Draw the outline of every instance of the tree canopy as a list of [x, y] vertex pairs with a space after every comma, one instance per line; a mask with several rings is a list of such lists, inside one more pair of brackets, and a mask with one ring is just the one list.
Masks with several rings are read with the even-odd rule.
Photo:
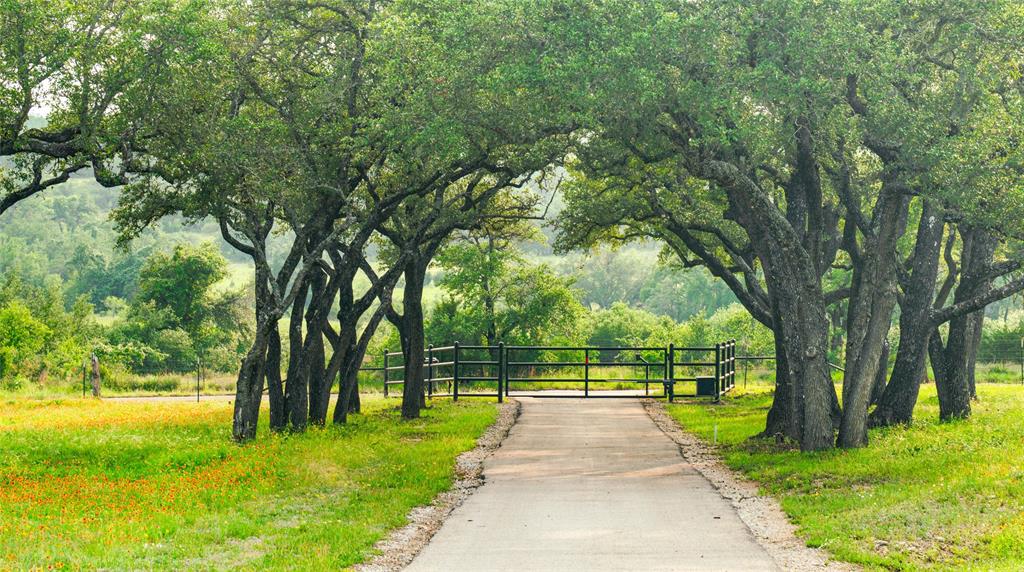
[[[523, 223], [542, 217], [542, 191], [562, 194], [555, 246], [560, 252], [656, 242], [670, 267], [703, 269], [733, 296], [708, 296], [718, 308], [736, 299], [755, 322], [734, 322], [757, 339], [770, 330], [776, 355], [776, 391], [764, 434], [792, 440], [805, 450], [867, 445], [869, 426], [909, 422], [929, 359], [937, 379], [941, 419], [969, 416], [985, 307], [1024, 289], [1024, 155], [1024, 14], [1017, 0], [954, 1], [840, 0], [822, 2], [752, 1], [358, 0], [79, 2], [0, 1], [0, 212], [78, 175], [121, 188], [115, 219], [124, 246], [170, 216], [195, 224], [210, 220], [252, 270], [255, 327], [237, 375], [233, 436], [241, 441], [254, 437], [265, 389], [274, 430], [326, 423], [333, 382], [341, 380], [332, 421], [342, 424], [359, 407], [358, 372], [377, 327], [386, 320], [396, 327], [404, 356], [403, 417], [416, 418], [423, 406], [423, 363], [430, 310], [423, 305], [428, 274], [439, 267], [449, 296], [430, 317], [435, 334], [449, 337], [472, 330], [488, 343], [560, 336], [581, 308], [570, 282], [542, 265], [529, 264], [516, 246], [530, 235]], [[132, 293], [136, 320], [199, 338], [211, 318], [209, 289], [225, 272], [209, 251], [151, 255], [137, 282], [96, 285], [93, 303]], [[598, 317], [598, 337], [616, 338], [624, 322], [647, 337], [686, 335], [613, 305]], [[112, 262], [77, 253], [81, 277], [121, 264], [138, 266], [139, 257]], [[76, 225], [81, 213], [73, 204], [54, 203], [63, 224]], [[831, 376], [831, 357], [845, 360], [841, 397]], [[900, 339], [890, 376], [890, 338]], [[547, 188], [555, 177], [566, 179], [557, 191]]]

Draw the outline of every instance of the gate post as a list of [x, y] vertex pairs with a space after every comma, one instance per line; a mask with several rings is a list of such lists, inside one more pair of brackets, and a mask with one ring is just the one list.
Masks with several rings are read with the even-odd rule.
[[506, 367], [507, 358], [506, 355], [506, 350], [504, 342], [499, 342], [498, 347], [498, 353], [497, 376], [498, 380], [497, 385], [497, 395], [498, 403], [503, 403], [503, 393], [508, 396], [508, 387]]
[[650, 365], [644, 359], [645, 365], [644, 364], [645, 376], [645, 396], [649, 396], [650, 369]]
[[505, 382], [505, 397], [508, 397], [512, 385], [509, 381], [509, 349], [506, 347], [504, 341], [500, 346], [502, 349], [499, 361], [503, 362], [501, 364], [502, 378]]
[[456, 341], [453, 346], [453, 386], [452, 390], [453, 396], [453, 401], [457, 401], [459, 396], [459, 369], [460, 345], [458, 341]]
[[388, 387], [389, 377], [389, 358], [388, 354], [389, 352], [388, 348], [385, 347], [383, 357], [383, 379], [384, 383], [383, 390], [384, 396], [385, 398], [389, 397], [389, 391]]
[[433, 347], [431, 343], [428, 347], [428, 355], [427, 359], [428, 363], [428, 370], [427, 393], [428, 397], [433, 397], [433, 378], [434, 380], [433, 367], [434, 362], [433, 355]]
[[735, 339], [732, 339], [730, 345], [730, 390], [735, 387], [736, 367], [736, 353], [737, 343]]
[[715, 402], [719, 402], [721, 393], [721, 383], [723, 371], [722, 354], [722, 343], [720, 342], [715, 344]]
[[585, 352], [584, 359], [584, 366], [585, 398], [589, 396], [589, 347], [583, 351]]
[[671, 403], [674, 399], [674, 355], [675, 349], [674, 344], [670, 343], [668, 347], [666, 358], [666, 388], [668, 392], [668, 401]]

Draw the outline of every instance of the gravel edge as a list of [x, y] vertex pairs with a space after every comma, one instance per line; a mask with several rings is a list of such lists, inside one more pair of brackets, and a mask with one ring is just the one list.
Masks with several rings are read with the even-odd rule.
[[774, 498], [760, 494], [757, 484], [725, 466], [713, 448], [692, 434], [683, 430], [667, 412], [661, 402], [645, 398], [643, 407], [659, 429], [678, 445], [682, 457], [711, 483], [734, 507], [757, 541], [775, 561], [780, 568], [787, 571], [856, 571], [861, 569], [851, 564], [834, 561], [827, 552], [821, 549], [807, 547], [805, 542], [797, 536], [795, 526], [791, 523]]
[[483, 461], [499, 448], [520, 415], [522, 407], [518, 400], [509, 399], [500, 406], [497, 419], [478, 440], [475, 448], [458, 456], [455, 465], [456, 479], [451, 488], [435, 497], [431, 504], [412, 509], [407, 517], [409, 524], [393, 531], [385, 538], [376, 544], [374, 548], [378, 553], [368, 562], [356, 566], [352, 569], [359, 572], [396, 572], [408, 566], [441, 526], [450, 513], [464, 502], [476, 489], [484, 484]]

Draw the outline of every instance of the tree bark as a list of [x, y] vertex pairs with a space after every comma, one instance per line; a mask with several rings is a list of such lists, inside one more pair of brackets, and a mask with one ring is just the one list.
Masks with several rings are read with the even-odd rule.
[[[334, 354], [329, 365], [327, 374], [332, 379], [339, 378], [339, 395], [332, 417], [333, 424], [346, 424], [348, 413], [359, 412], [358, 374], [370, 340], [377, 328], [384, 314], [384, 309], [379, 307], [373, 312], [361, 333], [359, 331], [359, 321], [370, 305], [367, 297], [373, 292], [367, 294], [357, 302], [354, 295], [354, 281], [357, 271], [355, 267], [350, 265], [342, 267], [342, 260], [339, 256], [336, 260], [336, 266], [340, 268], [338, 278], [338, 310], [337, 315], [339, 330], [331, 339]], [[378, 279], [378, 288], [390, 285], [381, 286]]]
[[891, 326], [892, 315], [896, 302], [897, 241], [905, 231], [909, 199], [901, 193], [883, 188], [882, 195], [876, 208], [878, 222], [873, 236], [866, 237], [864, 251], [855, 265], [848, 314], [847, 344], [843, 391], [843, 413], [838, 440], [839, 447], [849, 448], [866, 446], [868, 441], [867, 418], [873, 388], [881, 361], [884, 342]]
[[233, 438], [239, 442], [245, 442], [255, 437], [257, 431], [259, 412], [262, 399], [263, 385], [265, 370], [265, 359], [268, 341], [269, 319], [262, 323], [258, 324], [253, 343], [242, 362], [237, 379], [233, 421]]
[[[309, 423], [320, 426], [325, 425], [333, 383], [333, 379], [328, 379], [325, 364], [326, 356], [323, 337], [319, 329], [315, 330], [310, 329], [304, 347], [305, 354], [303, 360], [307, 370], [309, 388], [308, 405], [308, 417]], [[319, 325], [320, 319], [310, 320], [310, 328]]]
[[308, 419], [308, 368], [305, 362], [305, 357], [303, 338], [303, 316], [308, 293], [308, 285], [302, 285], [299, 295], [295, 297], [292, 307], [289, 323], [289, 363], [285, 388], [285, 402], [290, 428], [294, 431], [300, 431], [305, 429]]
[[403, 293], [403, 313], [400, 320], [399, 331], [404, 359], [404, 379], [402, 409], [402, 415], [406, 420], [420, 417], [420, 410], [425, 406], [423, 369], [425, 340], [422, 296], [425, 277], [426, 264], [418, 261], [409, 264], [405, 273], [405, 283]]
[[796, 418], [788, 414], [796, 409], [791, 381], [789, 379], [789, 367], [786, 359], [785, 340], [780, 331], [773, 331], [775, 342], [775, 390], [772, 404], [767, 415], [766, 428], [762, 435], [766, 437], [786, 437], [798, 442], [800, 433]]
[[886, 381], [888, 374], [888, 362], [891, 355], [891, 346], [887, 339], [883, 343], [882, 353], [873, 385], [872, 387], [870, 404], [875, 405], [881, 400], [886, 388]]
[[927, 199], [924, 203], [911, 262], [911, 271], [904, 288], [899, 321], [900, 336], [893, 370], [885, 390], [869, 418], [869, 425], [873, 427], [908, 424], [912, 421], [921, 383], [925, 379], [928, 345], [933, 329], [930, 318], [936, 287], [944, 226], [941, 207], [933, 200]]
[[[333, 419], [334, 423], [341, 424], [347, 422], [347, 414], [352, 413], [359, 413], [361, 406], [358, 384], [358, 377], [359, 371], [365, 357], [368, 346], [374, 332], [383, 318], [385, 312], [381, 309], [377, 309], [370, 317], [368, 322], [356, 341], [354, 338], [345, 352], [344, 359], [340, 364], [339, 398], [335, 408]], [[348, 326], [350, 330], [354, 332], [358, 322], [354, 318]], [[342, 327], [347, 327], [343, 322]]]
[[349, 383], [351, 388], [350, 393], [350, 398], [349, 402], [348, 413], [361, 413], [361, 398], [359, 390], [358, 377], [358, 368], [357, 368]]
[[834, 448], [834, 425], [833, 414], [838, 403], [827, 360], [828, 330], [825, 300], [816, 263], [800, 245], [787, 221], [783, 220], [777, 209], [755, 190], [730, 192], [730, 199], [744, 214], [743, 221], [761, 260], [773, 307], [774, 332], [782, 342], [788, 389], [775, 396], [773, 422], [787, 428], [786, 435], [798, 442], [804, 451]]
[[309, 422], [322, 427], [326, 422], [333, 381], [333, 377], [328, 376], [323, 333], [334, 291], [328, 287], [325, 274], [318, 269], [310, 279], [312, 299], [306, 315], [306, 339], [304, 343], [304, 361], [308, 372], [309, 388]]
[[[484, 308], [486, 319], [486, 328], [485, 335], [486, 345], [491, 346], [495, 346], [497, 342], [496, 304], [495, 295], [492, 291], [492, 286], [490, 282], [490, 276], [487, 274], [481, 277], [482, 283], [482, 289], [484, 293]], [[489, 238], [488, 242], [487, 255], [489, 259], [495, 255], [495, 246], [493, 238]]]
[[276, 326], [269, 330], [266, 357], [265, 374], [268, 391], [270, 425], [271, 431], [281, 431], [287, 427], [287, 413], [285, 409], [284, 388], [283, 389], [281, 355], [282, 349], [280, 332]]
[[[974, 366], [974, 353], [977, 349], [976, 332], [977, 320], [974, 312], [955, 316], [950, 320], [948, 336], [944, 346], [937, 331], [933, 336], [933, 368], [936, 372], [936, 384], [940, 407], [940, 419], [944, 421], [969, 417], [971, 413], [972, 390], [969, 370]], [[985, 229], [962, 229], [963, 243], [961, 258], [962, 270], [961, 278], [954, 295], [954, 305], [976, 297], [986, 292], [991, 287], [991, 281], [987, 275], [991, 265], [997, 242]]]
[[967, 316], [959, 316], [950, 321], [949, 334], [944, 345], [941, 341], [941, 334], [937, 332], [933, 334], [931, 342], [934, 347], [932, 354], [932, 361], [940, 407], [940, 420], [945, 421], [969, 417], [971, 413], [971, 397], [966, 368], [967, 333], [966, 328]]

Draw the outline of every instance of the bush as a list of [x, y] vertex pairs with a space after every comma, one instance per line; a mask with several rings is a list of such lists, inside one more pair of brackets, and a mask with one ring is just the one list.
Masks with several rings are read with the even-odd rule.
[[733, 339], [737, 340], [738, 352], [743, 355], [774, 355], [774, 337], [772, 331], [759, 322], [757, 322], [743, 306], [737, 303], [721, 309], [714, 313], [708, 320], [711, 332], [715, 342]]
[[166, 357], [162, 362], [149, 371], [162, 371], [185, 372], [192, 371], [196, 368], [197, 358], [193, 348], [192, 337], [182, 329], [168, 329], [157, 332], [152, 341], [154, 348]]
[[38, 359], [51, 332], [47, 326], [35, 318], [27, 307], [20, 302], [14, 300], [0, 310], [0, 378], [26, 373], [33, 367], [29, 362]]
[[28, 385], [28, 380], [20, 375], [0, 378], [0, 389], [7, 391], [17, 391]]

